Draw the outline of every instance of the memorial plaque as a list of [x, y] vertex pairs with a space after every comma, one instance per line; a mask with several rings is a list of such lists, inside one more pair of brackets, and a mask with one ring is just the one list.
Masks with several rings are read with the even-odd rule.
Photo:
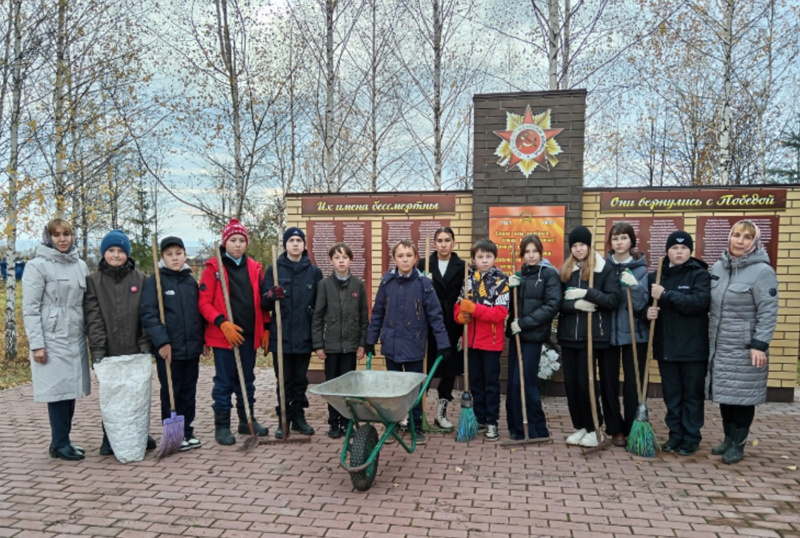
[[728, 239], [731, 227], [740, 220], [749, 219], [761, 229], [761, 241], [769, 256], [771, 266], [775, 269], [777, 268], [777, 259], [779, 224], [779, 216], [764, 216], [754, 217], [732, 216], [730, 217], [697, 217], [697, 236], [695, 244], [695, 256], [701, 259], [711, 266], [721, 258], [722, 254], [728, 247]]
[[543, 250], [542, 257], [548, 260], [555, 268], [560, 268], [564, 260], [564, 242], [565, 206], [529, 206], [527, 207], [489, 207], [489, 238], [496, 243], [498, 248], [497, 267], [507, 274], [512, 274], [515, 264], [518, 269], [522, 262], [519, 257], [519, 245], [524, 236], [530, 234], [536, 234], [542, 242]]
[[631, 224], [637, 237], [637, 250], [647, 255], [648, 272], [657, 271], [658, 264], [666, 254], [665, 246], [668, 236], [673, 232], [684, 228], [684, 217], [635, 217], [633, 218], [606, 218], [606, 235], [603, 242], [606, 254], [609, 250], [607, 238], [612, 225], [618, 222], [627, 222]]
[[326, 277], [333, 272], [333, 267], [327, 252], [333, 244], [340, 242], [346, 242], [353, 252], [353, 258], [350, 272], [363, 280], [370, 298], [371, 272], [371, 221], [335, 220], [308, 220], [307, 225], [307, 246], [312, 263], [318, 266]]
[[420, 254], [420, 259], [424, 258], [426, 250], [425, 241], [430, 241], [430, 251], [434, 252], [433, 241], [433, 234], [438, 228], [450, 225], [450, 219], [440, 219], [436, 220], [383, 220], [382, 225], [382, 243], [383, 247], [382, 258], [382, 275], [395, 267], [394, 261], [391, 254], [392, 247], [400, 240], [411, 240], [416, 244]]

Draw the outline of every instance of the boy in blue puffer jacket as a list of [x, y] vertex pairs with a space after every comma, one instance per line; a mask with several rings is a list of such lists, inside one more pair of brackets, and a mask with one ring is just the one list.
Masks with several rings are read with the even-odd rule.
[[[392, 252], [396, 267], [385, 274], [381, 281], [372, 311], [372, 318], [367, 332], [366, 353], [374, 353], [376, 343], [380, 339], [382, 353], [385, 357], [387, 370], [422, 373], [429, 327], [433, 330], [439, 352], [446, 362], [450, 355], [450, 342], [445, 328], [441, 307], [430, 279], [422, 275], [416, 267], [419, 260], [417, 247], [412, 241], [401, 240], [393, 247]], [[415, 429], [417, 444], [425, 444], [425, 438], [422, 432], [422, 403], [412, 409], [412, 422]]]
[[198, 307], [198, 284], [187, 264], [184, 243], [179, 237], [169, 236], [161, 240], [160, 247], [162, 259], [156, 268], [160, 273], [165, 319], [164, 325], [160, 319], [155, 275], [148, 278], [143, 285], [140, 313], [142, 328], [153, 343], [153, 349], [157, 351], [157, 371], [160, 384], [161, 416], [162, 420], [170, 418], [170, 403], [166, 367], [171, 369], [177, 415], [184, 415], [184, 439], [181, 445], [181, 451], [200, 447], [201, 443], [194, 435], [193, 423], [196, 412], [196, 390], [199, 373], [199, 359], [204, 350], [204, 330], [205, 324]]

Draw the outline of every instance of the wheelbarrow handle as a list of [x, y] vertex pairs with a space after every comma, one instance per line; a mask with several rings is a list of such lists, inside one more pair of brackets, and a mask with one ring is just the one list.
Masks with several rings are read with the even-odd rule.
[[438, 367], [443, 359], [443, 355], [439, 355], [430, 370], [417, 398], [412, 406], [412, 409], [418, 405], [425, 396], [436, 371]]

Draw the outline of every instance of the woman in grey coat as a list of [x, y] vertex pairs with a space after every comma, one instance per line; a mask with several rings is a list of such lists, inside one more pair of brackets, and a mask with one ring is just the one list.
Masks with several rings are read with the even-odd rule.
[[712, 268], [711, 301], [709, 332], [710, 356], [707, 383], [708, 396], [720, 406], [725, 436], [723, 443], [712, 449], [712, 454], [722, 455], [724, 464], [738, 463], [743, 458], [743, 451], [755, 413], [755, 406], [766, 401], [768, 370], [768, 348], [777, 322], [778, 304], [778, 284], [775, 272], [770, 265], [768, 256], [760, 241], [761, 235], [759, 228], [748, 219], [735, 223], [730, 232], [728, 248]]
[[37, 247], [36, 257], [28, 263], [22, 279], [23, 291], [23, 317], [31, 354], [31, 366], [35, 401], [47, 403], [52, 435], [50, 457], [68, 460], [80, 460], [84, 458], [83, 449], [71, 444], [70, 434], [76, 399], [90, 394], [90, 375], [83, 314], [83, 303], [88, 267], [78, 256], [73, 239], [72, 227], [67, 221], [57, 218], [50, 221], [45, 228], [43, 243]]

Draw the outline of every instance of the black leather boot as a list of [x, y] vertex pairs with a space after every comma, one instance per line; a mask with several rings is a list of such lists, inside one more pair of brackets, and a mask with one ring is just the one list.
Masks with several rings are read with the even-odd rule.
[[[239, 418], [238, 433], [243, 434], [250, 434], [249, 426], [245, 410], [245, 408], [241, 406], [237, 406], [237, 413]], [[268, 428], [259, 424], [255, 418], [252, 407], [251, 408], [251, 416], [253, 423], [254, 431], [257, 436], [267, 436], [269, 432]]]
[[231, 410], [214, 410], [215, 440], [222, 445], [231, 445], [235, 444], [236, 440], [231, 431], [230, 426]]
[[732, 443], [731, 430], [732, 423], [723, 420], [724, 440], [721, 444], [712, 448], [711, 453], [714, 455], [723, 455], [730, 447]]
[[749, 434], [749, 427], [741, 428], [731, 425], [731, 434], [732, 442], [730, 446], [723, 455], [722, 460], [724, 464], [734, 464], [742, 461], [744, 448]]
[[114, 453], [104, 429], [103, 434], [103, 438], [101, 446], [99, 450], [99, 455], [106, 456], [113, 455]]
[[291, 429], [300, 433], [303, 435], [313, 435], [316, 431], [306, 422], [303, 410], [301, 409], [296, 412], [293, 417], [291, 421]]

